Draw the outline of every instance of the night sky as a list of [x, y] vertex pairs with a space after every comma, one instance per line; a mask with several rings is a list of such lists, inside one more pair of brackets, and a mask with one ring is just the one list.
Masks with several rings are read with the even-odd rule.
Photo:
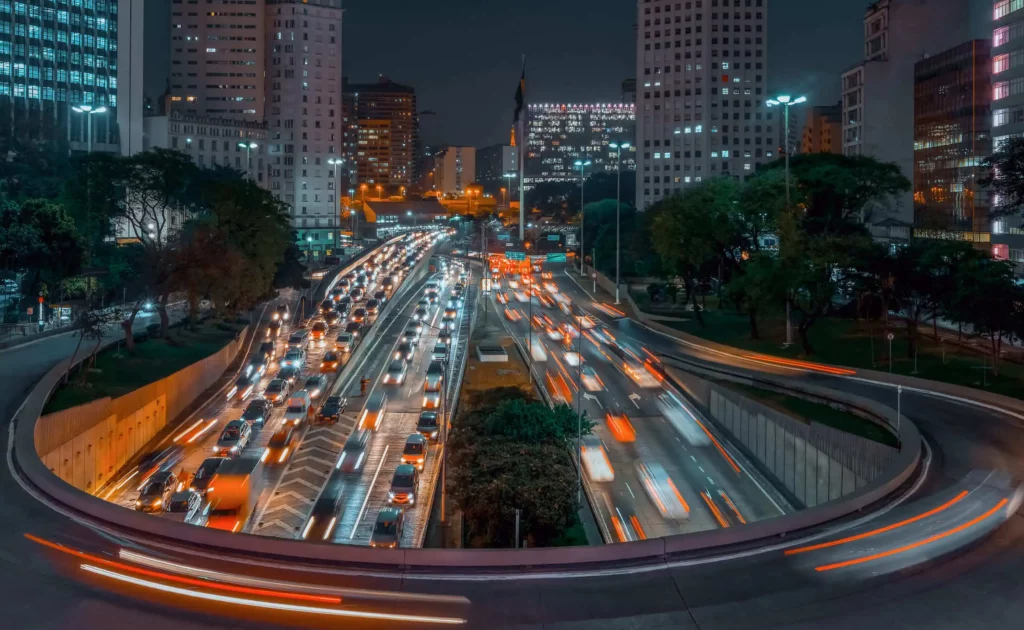
[[[425, 143], [482, 146], [507, 141], [514, 107], [514, 95], [523, 53], [527, 55], [527, 99], [532, 102], [619, 102], [622, 80], [635, 76], [636, 0], [432, 0], [348, 0], [345, 4], [343, 60], [345, 74], [352, 82], [370, 82], [380, 74], [416, 88], [420, 110], [434, 112], [421, 118], [421, 137]], [[769, 0], [768, 78], [770, 91], [807, 95], [811, 104], [830, 104], [839, 100], [839, 73], [857, 63], [862, 54], [862, 19], [867, 0]], [[162, 93], [169, 70], [169, 0], [147, 0], [147, 95]], [[991, 0], [977, 0], [979, 7], [990, 10]]]

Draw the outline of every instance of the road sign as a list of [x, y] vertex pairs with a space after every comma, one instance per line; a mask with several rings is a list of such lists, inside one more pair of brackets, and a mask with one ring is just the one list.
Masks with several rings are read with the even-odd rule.
[[566, 253], [548, 253], [545, 258], [546, 262], [557, 263], [566, 263]]
[[34, 311], [33, 307], [28, 307], [27, 310], [27, 315], [33, 315]]
[[497, 237], [500, 240], [510, 240], [511, 236], [510, 234], [498, 234]]
[[560, 240], [560, 235], [558, 234], [548, 234], [547, 236], [547, 240], [552, 241], [556, 241], [556, 242]]
[[525, 256], [524, 252], [518, 251], [506, 251], [505, 253], [506, 259], [516, 261], [525, 261]]

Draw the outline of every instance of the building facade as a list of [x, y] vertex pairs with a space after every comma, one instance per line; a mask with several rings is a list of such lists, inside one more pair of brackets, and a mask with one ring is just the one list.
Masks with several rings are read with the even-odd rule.
[[841, 102], [830, 106], [815, 106], [808, 111], [801, 135], [800, 142], [800, 152], [805, 154], [814, 153], [842, 153], [842, 107]]
[[415, 91], [410, 87], [395, 83], [381, 76], [377, 83], [355, 84], [344, 82], [343, 93], [346, 120], [345, 139], [348, 187], [356, 189], [366, 184], [371, 190], [380, 185], [384, 191], [384, 196], [400, 194], [412, 185], [416, 169], [415, 161], [418, 143], [418, 120]]
[[518, 147], [499, 144], [477, 149], [476, 154], [476, 181], [483, 186], [485, 192], [494, 196], [500, 201], [504, 198], [503, 204], [507, 204], [507, 199], [518, 200]]
[[767, 109], [767, 2], [763, 0], [711, 0], [679, 2], [668, 0], [638, 0], [636, 141], [637, 147], [637, 208], [643, 208], [707, 177], [727, 175], [742, 179], [754, 173], [760, 165], [776, 158], [781, 113]]
[[[992, 123], [993, 147], [997, 148], [1010, 137], [1024, 135], [1024, 0], [998, 0], [993, 3], [993, 26], [991, 47], [992, 63]], [[1004, 217], [991, 223], [992, 241], [992, 253], [997, 258], [1015, 262], [1018, 275], [1024, 275], [1024, 221], [1019, 217]], [[998, 205], [998, 199], [992, 199], [992, 205]]]
[[[175, 107], [187, 114], [239, 118], [257, 121], [264, 120], [266, 53], [265, 23], [268, 0], [171, 0], [171, 66], [170, 87]], [[290, 18], [270, 32], [283, 34], [295, 31], [295, 20]], [[295, 52], [304, 45], [301, 41], [281, 39], [278, 44]], [[291, 73], [302, 72], [299, 68], [289, 68]]]
[[228, 167], [242, 172], [262, 187], [269, 188], [269, 165], [266, 159], [267, 143], [267, 123], [217, 117], [188, 115], [174, 108], [160, 115], [147, 116], [144, 120], [144, 134], [143, 151], [159, 148], [182, 151], [191, 157], [194, 163], [205, 168]]
[[[591, 161], [591, 166], [587, 167], [587, 175], [603, 171], [614, 172], [619, 167], [616, 160], [617, 152], [609, 147], [610, 143], [627, 143], [634, 145], [636, 110], [632, 104], [530, 104], [527, 111], [527, 128], [524, 185], [527, 191], [541, 182], [578, 181], [581, 171], [574, 165], [576, 161]], [[623, 152], [622, 170], [636, 170], [635, 147]]]
[[476, 182], [476, 169], [477, 153], [475, 147], [456, 147], [452, 146], [445, 149], [435, 156], [435, 167], [436, 191], [443, 195], [460, 196], [468, 192], [470, 185]]
[[[863, 19], [863, 61], [841, 75], [843, 152], [847, 155], [864, 155], [898, 165], [905, 176], [911, 179], [914, 169], [914, 64], [926, 56], [944, 51], [969, 39], [971, 16], [969, 3], [962, 0], [879, 0], [868, 6]], [[874, 213], [877, 219], [891, 218], [909, 225], [913, 220], [913, 194], [908, 191]]]
[[632, 78], [630, 79], [623, 80], [621, 87], [621, 103], [635, 105], [637, 93], [636, 84], [637, 84], [636, 79]]
[[336, 169], [328, 161], [342, 159], [341, 45], [342, 17], [341, 0], [267, 0], [265, 8], [266, 92], [267, 153], [271, 192], [290, 206], [298, 239], [317, 258], [332, 252], [340, 242], [339, 231], [342, 227], [340, 194]]
[[976, 181], [985, 174], [980, 164], [991, 152], [991, 105], [993, 92], [990, 85], [991, 67], [990, 45], [988, 40], [973, 40], [915, 63], [914, 98], [914, 160], [913, 183], [914, 207], [914, 232], [916, 236], [964, 239], [986, 244], [990, 238], [987, 196]]
[[[91, 118], [93, 150], [117, 151], [120, 143], [118, 128], [119, 69], [122, 58], [119, 54], [119, 35], [122, 9], [131, 9], [131, 0], [0, 0], [0, 137], [66, 144], [73, 150], [86, 150], [89, 123]], [[73, 111], [74, 106], [106, 107], [102, 113], [90, 115]]]

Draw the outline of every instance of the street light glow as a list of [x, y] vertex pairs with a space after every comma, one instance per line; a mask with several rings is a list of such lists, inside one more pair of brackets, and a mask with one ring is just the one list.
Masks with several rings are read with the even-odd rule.
[[807, 101], [806, 97], [802, 96], [792, 101], [792, 104], [797, 104], [802, 103]]
[[258, 147], [258, 144], [254, 142], [247, 143], [243, 142], [239, 142], [238, 145], [240, 148], [254, 149]]
[[788, 103], [791, 101], [791, 97], [788, 95], [781, 95], [774, 99], [783, 104]]

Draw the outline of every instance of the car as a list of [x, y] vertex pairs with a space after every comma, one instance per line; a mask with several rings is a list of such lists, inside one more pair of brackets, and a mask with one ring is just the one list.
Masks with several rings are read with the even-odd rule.
[[312, 405], [312, 398], [306, 390], [298, 390], [289, 396], [284, 416], [285, 423], [290, 423], [297, 426], [305, 420], [309, 418]]
[[407, 328], [414, 328], [418, 334], [422, 334], [424, 327], [423, 321], [414, 320], [407, 324]]
[[347, 399], [341, 396], [328, 396], [325, 400], [316, 417], [317, 422], [322, 423], [334, 423], [340, 420], [341, 414], [345, 411], [347, 404]]
[[291, 367], [301, 367], [305, 364], [306, 358], [306, 354], [304, 350], [296, 348], [291, 348], [280, 361], [280, 365], [282, 368]]
[[357, 429], [352, 432], [342, 448], [342, 452], [336, 465], [338, 469], [345, 473], [352, 473], [361, 471], [373, 439], [373, 431], [369, 429]]
[[420, 322], [424, 321], [428, 317], [428, 312], [426, 308], [418, 307], [414, 312], [412, 317], [413, 321]]
[[359, 425], [362, 428], [377, 430], [385, 415], [388, 401], [388, 397], [386, 391], [375, 391], [369, 397], [361, 415]]
[[334, 306], [334, 302], [333, 297], [329, 299], [325, 299], [320, 305], [320, 313], [324, 314], [333, 310]]
[[443, 361], [447, 360], [448, 352], [448, 348], [447, 344], [443, 343], [436, 343], [432, 351], [431, 355], [432, 361]]
[[320, 372], [335, 372], [338, 370], [340, 362], [340, 354], [336, 351], [332, 350], [324, 353], [321, 361], [320, 368]]
[[600, 391], [604, 389], [604, 384], [592, 366], [584, 365], [581, 370], [581, 380], [584, 388], [589, 391], [592, 392]]
[[326, 337], [327, 332], [329, 328], [328, 324], [324, 321], [319, 321], [312, 325], [310, 336], [312, 340], [322, 343]]
[[449, 298], [446, 304], [446, 310], [453, 310], [458, 309], [461, 305], [458, 299], [454, 297]]
[[447, 307], [444, 312], [444, 317], [454, 320], [457, 316], [458, 312], [456, 307]]
[[440, 391], [442, 387], [445, 374], [445, 365], [443, 361], [433, 360], [429, 365], [425, 375], [424, 386], [424, 391]]
[[308, 377], [305, 381], [303, 387], [309, 394], [312, 399], [315, 399], [321, 395], [326, 389], [328, 383], [326, 375], [320, 374], [316, 374]]
[[261, 343], [256, 353], [256, 356], [261, 358], [269, 367], [277, 356], [276, 348], [276, 344], [272, 341], [266, 341]]
[[424, 391], [421, 408], [424, 410], [434, 410], [440, 408], [442, 397], [442, 391]]
[[347, 312], [353, 302], [353, 298], [349, 295], [345, 295], [339, 299], [335, 308], [339, 313], [343, 312]]
[[405, 381], [408, 370], [408, 363], [402, 359], [391, 360], [383, 380], [383, 383], [387, 385], [402, 385]]
[[416, 494], [419, 478], [419, 472], [415, 466], [408, 464], [401, 464], [395, 468], [387, 498], [389, 504], [407, 504], [411, 506], [415, 504]]
[[409, 342], [402, 342], [398, 347], [393, 354], [393, 359], [401, 359], [407, 362], [412, 360], [415, 354], [416, 348], [416, 344]]
[[332, 475], [313, 507], [308, 520], [302, 531], [302, 539], [316, 541], [329, 541], [342, 515], [345, 493], [343, 492], [345, 483], [343, 476], [339, 475]]
[[403, 532], [404, 514], [402, 510], [397, 508], [383, 508], [378, 512], [370, 538], [370, 547], [396, 548], [400, 545]]
[[265, 374], [267, 369], [267, 364], [263, 356], [258, 353], [257, 352], [247, 365], [243, 373], [248, 377], [255, 381]]
[[418, 432], [408, 437], [401, 456], [401, 463], [412, 465], [421, 471], [424, 470], [426, 461], [429, 453], [427, 438]]
[[249, 424], [242, 420], [233, 420], [226, 425], [214, 447], [213, 451], [215, 455], [227, 457], [234, 457], [240, 454], [248, 443], [251, 437], [251, 428]]
[[162, 518], [177, 522], [199, 526], [205, 525], [208, 519], [209, 507], [204, 507], [202, 497], [192, 489], [184, 489], [173, 493], [164, 505], [165, 509]]
[[506, 293], [499, 291], [498, 290], [495, 294], [496, 299], [500, 304], [505, 305], [508, 303], [508, 297]]
[[[377, 300], [379, 304], [385, 304], [387, 296], [387, 291], [382, 289], [375, 292], [373, 299]], [[387, 280], [384, 281], [386, 284]]]
[[365, 321], [367, 314], [367, 309], [362, 307], [361, 307], [354, 310], [350, 318], [351, 323], [362, 323]]
[[286, 425], [272, 436], [265, 451], [263, 459], [267, 464], [274, 465], [284, 463], [288, 458], [292, 451], [293, 445], [297, 437], [297, 431], [294, 427]]
[[266, 331], [266, 337], [271, 338], [276, 337], [279, 335], [282, 328], [282, 321], [278, 320], [274, 320], [269, 322]]
[[417, 432], [427, 438], [434, 439], [438, 438], [439, 428], [439, 414], [435, 411], [421, 411], [417, 423]]
[[420, 333], [414, 326], [408, 326], [403, 332], [401, 339], [401, 343], [417, 344], [420, 339]]
[[452, 335], [451, 331], [445, 330], [441, 330], [438, 335], [438, 343], [443, 343], [446, 345], [450, 345], [451, 341]]
[[184, 458], [184, 449], [179, 445], [172, 445], [149, 453], [142, 457], [137, 467], [138, 478], [143, 482], [157, 472], [170, 470], [179, 462]]
[[440, 327], [443, 330], [455, 330], [455, 317], [448, 317], [447, 315], [441, 318]]
[[428, 299], [424, 298], [421, 298], [417, 303], [417, 307], [420, 308], [428, 308], [430, 304]]
[[341, 322], [341, 315], [335, 310], [333, 310], [323, 315], [324, 321], [329, 328], [336, 328]]
[[567, 364], [573, 367], [577, 367], [582, 363], [582, 358], [580, 354], [574, 351], [564, 351], [564, 357]]
[[278, 321], [287, 320], [290, 315], [289, 309], [287, 304], [279, 304], [276, 308], [272, 315], [272, 320]]
[[283, 403], [287, 396], [290, 390], [290, 383], [286, 379], [280, 378], [276, 378], [269, 383], [263, 393], [263, 397], [274, 405]]
[[432, 305], [437, 303], [439, 299], [438, 291], [429, 291], [426, 296], [430, 304]]
[[380, 302], [376, 299], [371, 299], [367, 301], [366, 308], [366, 313], [369, 315], [375, 315], [379, 313], [380, 307]]
[[606, 411], [606, 421], [610, 433], [620, 442], [635, 442], [636, 438], [636, 434], [634, 429], [625, 412], [618, 410]]
[[564, 337], [563, 333], [556, 328], [552, 327], [548, 327], [545, 329], [545, 333], [548, 338], [554, 341], [563, 341]]
[[226, 398], [229, 400], [235, 400], [244, 401], [251, 395], [255, 388], [255, 384], [251, 378], [243, 374], [237, 378], [231, 387], [229, 387]]
[[690, 510], [687, 503], [665, 469], [659, 463], [637, 461], [635, 465], [637, 476], [651, 501], [658, 509], [664, 518], [679, 520], [688, 519]]
[[251, 425], [263, 426], [270, 416], [272, 405], [270, 401], [265, 398], [261, 397], [255, 399], [250, 402], [243, 413], [242, 418]]
[[225, 457], [211, 457], [204, 460], [190, 480], [190, 489], [201, 495], [205, 495], [208, 489], [210, 482], [217, 471], [225, 462], [230, 460]]
[[170, 471], [159, 471], [152, 475], [143, 487], [135, 504], [135, 510], [143, 512], [163, 512], [166, 503], [177, 490], [178, 482], [176, 475]]
[[347, 287], [347, 284], [344, 288], [341, 284], [339, 281], [339, 285], [332, 289], [331, 294], [331, 299], [334, 303], [341, 299], [341, 297], [345, 295]]
[[358, 336], [362, 327], [360, 323], [355, 321], [352, 321], [346, 326], [345, 331], [354, 337]]
[[343, 353], [349, 353], [353, 350], [354, 340], [353, 334], [349, 332], [345, 332], [338, 335], [335, 341], [335, 351]]
[[349, 293], [353, 301], [358, 301], [362, 298], [364, 294], [364, 290], [362, 286], [355, 286]]
[[301, 373], [301, 368], [297, 366], [290, 366], [280, 369], [275, 378], [286, 380], [291, 385], [295, 384]]
[[614, 480], [614, 471], [603, 444], [600, 439], [595, 436], [585, 436], [581, 447], [583, 468], [593, 482], [609, 482]]

